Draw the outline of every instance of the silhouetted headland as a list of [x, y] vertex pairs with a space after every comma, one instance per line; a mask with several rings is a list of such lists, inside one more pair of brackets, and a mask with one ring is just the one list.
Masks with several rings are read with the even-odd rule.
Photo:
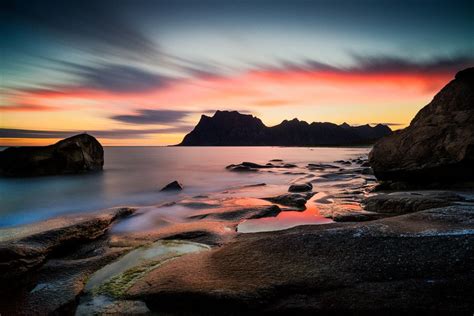
[[391, 134], [391, 130], [388, 126], [380, 124], [373, 127], [367, 124], [360, 126], [350, 126], [346, 123], [339, 125], [331, 123], [309, 123], [295, 119], [290, 121], [286, 120], [276, 126], [268, 127], [258, 118], [248, 114], [242, 114], [236, 111], [216, 111], [212, 117], [202, 115], [200, 121], [192, 131], [184, 137], [179, 146], [326, 146], [370, 144], [383, 137]]

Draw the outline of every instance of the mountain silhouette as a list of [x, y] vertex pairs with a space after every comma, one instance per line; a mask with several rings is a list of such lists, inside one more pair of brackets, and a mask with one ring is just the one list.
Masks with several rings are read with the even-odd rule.
[[346, 123], [339, 125], [326, 122], [322, 123], [318, 122], [308, 123], [297, 119], [285, 120], [276, 126], [268, 127], [258, 118], [248, 114], [242, 114], [236, 111], [216, 111], [212, 117], [202, 115], [200, 120], [193, 130], [185, 136], [179, 146], [324, 146], [369, 144], [392, 133], [391, 129], [385, 125], [379, 124], [373, 127], [369, 125], [355, 126], [350, 126]]

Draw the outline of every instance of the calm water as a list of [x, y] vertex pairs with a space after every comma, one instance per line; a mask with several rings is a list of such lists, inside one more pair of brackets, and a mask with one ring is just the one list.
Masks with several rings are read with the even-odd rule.
[[[351, 158], [368, 153], [369, 148], [294, 148], [272, 147], [106, 147], [104, 171], [96, 174], [17, 179], [0, 178], [0, 227], [14, 226], [41, 220], [66, 213], [85, 212], [120, 205], [151, 205], [163, 202], [176, 200], [197, 195], [222, 191], [235, 186], [259, 183], [276, 184], [286, 183], [295, 176], [269, 173], [240, 173], [230, 172], [225, 169], [226, 165], [248, 161], [265, 163], [272, 159], [283, 159], [287, 162], [301, 164], [324, 162], [331, 162], [335, 160]], [[159, 192], [160, 188], [173, 180], [179, 180], [185, 188], [180, 194]]]

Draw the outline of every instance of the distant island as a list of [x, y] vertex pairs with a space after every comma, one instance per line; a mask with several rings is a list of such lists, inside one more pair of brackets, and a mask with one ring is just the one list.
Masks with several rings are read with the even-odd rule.
[[285, 120], [276, 126], [268, 127], [258, 118], [248, 114], [242, 114], [236, 111], [216, 111], [212, 117], [202, 115], [200, 121], [192, 131], [186, 135], [178, 146], [326, 146], [371, 144], [379, 139], [392, 133], [391, 129], [387, 125], [379, 124], [373, 127], [367, 124], [360, 126], [351, 126], [346, 123], [339, 125], [333, 123], [321, 122], [308, 123], [297, 119]]

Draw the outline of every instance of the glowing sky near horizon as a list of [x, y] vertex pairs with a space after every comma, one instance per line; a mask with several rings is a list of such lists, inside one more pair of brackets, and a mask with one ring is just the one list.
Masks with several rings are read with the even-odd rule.
[[474, 10], [472, 1], [249, 1], [130, 1], [5, 1], [0, 14], [1, 36], [0, 145], [27, 145], [46, 144], [76, 132], [88, 131], [106, 145], [164, 145], [177, 143], [198, 121], [201, 114], [211, 115], [214, 110], [237, 110], [255, 115], [270, 126], [295, 117], [303, 120], [353, 124], [386, 123], [395, 129], [406, 126], [419, 109], [428, 103], [437, 91], [453, 78], [457, 71], [474, 65]]

